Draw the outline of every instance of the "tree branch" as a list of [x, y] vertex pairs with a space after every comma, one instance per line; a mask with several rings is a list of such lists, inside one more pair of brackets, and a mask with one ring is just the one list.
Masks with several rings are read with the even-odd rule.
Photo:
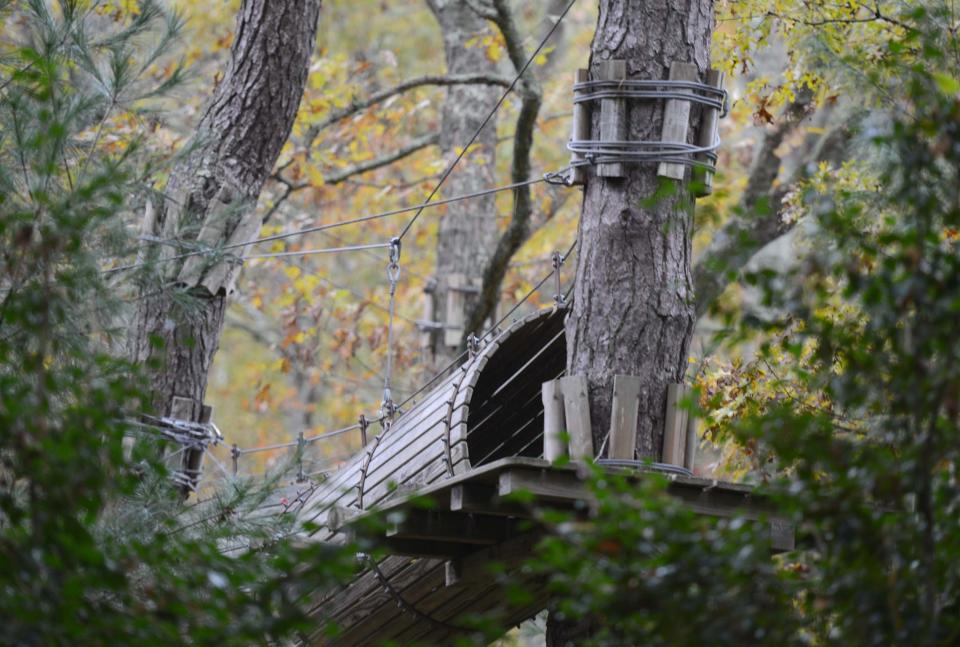
[[846, 156], [851, 134], [845, 124], [837, 127], [822, 136], [808, 156], [800, 162], [787, 181], [775, 187], [782, 161], [776, 152], [786, 136], [796, 128], [808, 112], [811, 98], [807, 95], [799, 98], [786, 109], [780, 124], [764, 138], [753, 164], [746, 189], [737, 209], [737, 214], [718, 231], [694, 267], [694, 279], [696, 299], [696, 317], [701, 317], [731, 282], [737, 280], [740, 272], [755, 254], [768, 244], [791, 230], [795, 226], [795, 221], [785, 222], [782, 218], [783, 201], [790, 190], [809, 176], [810, 170], [821, 162], [840, 163]]
[[[483, 281], [480, 294], [473, 306], [467, 314], [461, 347], [465, 347], [466, 337], [481, 328], [484, 322], [496, 308], [501, 286], [508, 269], [510, 260], [529, 235], [529, 223], [532, 211], [531, 189], [529, 185], [515, 189], [512, 220], [500, 238], [494, 252], [483, 273]], [[541, 103], [541, 90], [535, 78], [531, 75], [522, 80], [520, 85], [521, 105], [517, 120], [511, 172], [512, 183], [524, 182], [529, 178], [531, 169], [530, 156], [536, 119]], [[493, 0], [497, 15], [494, 21], [503, 35], [510, 60], [518, 74], [526, 62], [526, 55], [511, 12], [505, 0]]]
[[[354, 176], [384, 167], [407, 157], [423, 149], [438, 143], [439, 135], [434, 133], [415, 139], [404, 146], [388, 154], [350, 166], [328, 175], [324, 175], [324, 184], [329, 185], [335, 185], [343, 182]], [[285, 186], [285, 191], [264, 215], [262, 220], [265, 224], [292, 194], [296, 192], [312, 186], [309, 182], [294, 183], [283, 177], [282, 173], [278, 172], [271, 176], [271, 179]]]
[[335, 111], [319, 122], [314, 127], [318, 132], [345, 118], [355, 114], [395, 96], [416, 88], [424, 86], [483, 85], [497, 85], [509, 88], [510, 80], [495, 75], [485, 74], [471, 74], [469, 75], [441, 76], [424, 76], [413, 78], [393, 87], [378, 91], [365, 98], [353, 101], [350, 105]]

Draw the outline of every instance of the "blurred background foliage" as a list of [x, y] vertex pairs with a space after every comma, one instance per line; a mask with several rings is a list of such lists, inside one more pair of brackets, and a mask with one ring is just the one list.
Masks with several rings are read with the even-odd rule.
[[[696, 257], [719, 291], [704, 307], [690, 361], [703, 423], [698, 475], [761, 484], [797, 525], [804, 550], [768, 561], [764, 534], [748, 524], [697, 520], [661, 496], [659, 481], [630, 492], [614, 480], [596, 484], [605, 513], [593, 527], [561, 526], [531, 566], [554, 577], [561, 613], [603, 619], [597, 642], [795, 642], [825, 644], [951, 644], [957, 640], [957, 387], [956, 349], [960, 55], [952, 0], [844, 2], [719, 0], [714, 60], [730, 75], [731, 115], [723, 124], [717, 190], [697, 205]], [[52, 3], [0, 1], [0, 229], [2, 256], [0, 523], [0, 605], [12, 643], [104, 642], [117, 636], [154, 642], [198, 641], [255, 642], [297, 630], [291, 567], [309, 562], [314, 583], [349, 572], [353, 564], [341, 554], [303, 555], [277, 539], [278, 527], [257, 522], [255, 510], [272, 495], [253, 483], [184, 511], [171, 500], [161, 478], [144, 480], [121, 461], [121, 420], [138, 408], [136, 369], [119, 360], [136, 287], [127, 277], [100, 272], [137, 258], [136, 228], [148, 196], [161, 188], [228, 56], [238, 0], [161, 3], [114, 0]], [[318, 44], [297, 122], [259, 205], [265, 236], [414, 204], [425, 199], [446, 164], [431, 139], [439, 129], [444, 89], [426, 85], [363, 109], [353, 109], [366, 97], [416, 76], [440, 74], [441, 34], [425, 3], [327, 0], [321, 15]], [[213, 371], [209, 399], [228, 444], [215, 450], [228, 465], [230, 442], [244, 447], [288, 441], [347, 426], [379, 406], [386, 337], [386, 254], [379, 251], [248, 261]], [[580, 1], [534, 67], [544, 90], [533, 155], [535, 174], [566, 165], [572, 71], [583, 64], [596, 20], [596, 3]], [[421, 293], [433, 269], [437, 220], [456, 204], [427, 211], [405, 243], [399, 296], [396, 394], [404, 399], [432, 374], [420, 348]], [[535, 231], [513, 260], [501, 297], [507, 308], [551, 270], [550, 252], [567, 248], [575, 233], [579, 207], [572, 190], [535, 186]], [[388, 241], [405, 221], [401, 216], [264, 245], [259, 253]], [[464, 165], [495, 155], [499, 184], [506, 184], [517, 104], [509, 100], [498, 122], [498, 150], [471, 152]], [[319, 465], [333, 465], [359, 447], [358, 433], [310, 446]], [[530, 46], [546, 18], [540, 3], [514, 2], [514, 12]], [[289, 460], [288, 449], [243, 456], [240, 471], [254, 474]], [[220, 550], [240, 534], [279, 548], [225, 559]], [[472, 43], [512, 77], [497, 31]], [[507, 223], [511, 197], [503, 192], [491, 217]], [[750, 251], [742, 265], [722, 246], [729, 239]], [[759, 226], [772, 220], [776, 236], [757, 246]], [[552, 302], [550, 283], [524, 309]]]

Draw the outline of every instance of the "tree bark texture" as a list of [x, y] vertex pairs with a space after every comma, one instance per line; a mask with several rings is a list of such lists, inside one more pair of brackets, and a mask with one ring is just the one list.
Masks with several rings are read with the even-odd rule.
[[257, 234], [261, 225], [254, 207], [293, 124], [302, 95], [315, 42], [321, 0], [244, 0], [240, 8], [228, 69], [222, 81], [216, 87], [182, 161], [175, 166], [166, 186], [164, 202], [146, 216], [143, 229], [146, 234], [177, 245], [155, 245], [147, 255], [158, 262], [160, 288], [152, 282], [143, 283], [132, 334], [131, 355], [136, 362], [148, 363], [153, 410], [167, 415], [174, 395], [193, 399], [198, 412], [205, 394], [209, 369], [219, 344], [227, 295], [232, 289], [246, 247], [234, 247], [225, 254], [203, 254], [181, 259], [175, 257], [192, 248], [213, 249], [250, 242]]
[[[436, 258], [436, 286], [434, 292], [434, 320], [447, 326], [446, 305], [450, 275], [464, 275], [469, 286], [479, 287], [479, 281], [496, 244], [498, 232], [495, 197], [491, 195], [459, 203], [448, 208], [439, 225]], [[448, 76], [483, 73], [497, 74], [496, 65], [486, 57], [486, 46], [480, 42], [483, 37], [493, 35], [488, 22], [474, 11], [465, 0], [429, 0], [429, 5], [441, 28]], [[496, 104], [503, 89], [493, 85], [452, 85], [448, 91], [442, 114], [440, 146], [445, 158], [452, 161], [469, 140]], [[494, 116], [477, 138], [474, 147], [449, 177], [445, 185], [445, 194], [452, 196], [481, 191], [494, 186], [496, 146], [496, 120]], [[435, 365], [444, 366], [458, 353], [457, 345], [447, 346], [442, 331], [431, 336]], [[467, 292], [462, 315], [468, 310], [473, 296]]]
[[[688, 348], [695, 322], [691, 259], [692, 199], [685, 183], [657, 178], [657, 164], [626, 165], [626, 179], [599, 178], [591, 171], [585, 190], [578, 240], [577, 278], [573, 307], [567, 323], [568, 374], [588, 376], [594, 444], [598, 449], [609, 429], [613, 377], [617, 374], [636, 375], [642, 379], [637, 448], [641, 458], [661, 459], [667, 384], [683, 381], [688, 361]], [[624, 59], [629, 79], [667, 79], [671, 62], [694, 63], [702, 76], [709, 67], [709, 50], [714, 21], [713, 0], [601, 0], [597, 29], [592, 43], [590, 77], [597, 80], [600, 61]], [[630, 140], [660, 140], [664, 101], [628, 102], [628, 136]], [[688, 142], [695, 143], [700, 112], [695, 105], [691, 111]], [[593, 111], [593, 139], [599, 139], [599, 108]], [[661, 185], [673, 184], [672, 189], [651, 200]]]

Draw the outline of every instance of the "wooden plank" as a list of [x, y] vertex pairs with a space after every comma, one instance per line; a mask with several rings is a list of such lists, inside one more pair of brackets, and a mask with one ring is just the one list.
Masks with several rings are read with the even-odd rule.
[[[613, 98], [611, 99], [601, 99], [600, 130], [600, 142], [624, 142], [627, 137], [627, 121], [626, 100]], [[599, 76], [601, 80], [612, 81], [621, 81], [627, 78], [626, 60], [609, 60], [599, 62]], [[624, 165], [620, 163], [598, 164], [597, 169], [597, 177], [622, 178], [626, 176]]]
[[565, 472], [558, 472], [550, 470], [536, 471], [520, 469], [511, 469], [501, 473], [498, 482], [498, 494], [502, 497], [507, 497], [521, 493], [527, 495], [533, 495], [538, 501], [572, 503], [578, 501], [588, 501], [593, 498], [586, 485], [575, 473]]
[[465, 289], [468, 285], [467, 277], [463, 274], [457, 273], [451, 273], [446, 278], [445, 292], [446, 304], [443, 336], [445, 345], [449, 347], [459, 347], [463, 332], [465, 300]]
[[686, 433], [684, 459], [684, 467], [693, 473], [695, 465], [697, 448], [698, 448], [698, 425], [699, 421], [697, 417], [690, 415], [688, 411], [688, 420], [686, 429]]
[[[689, 125], [691, 102], [686, 100], [670, 99], [665, 103], [661, 138], [661, 142], [686, 143]], [[692, 81], [698, 80], [698, 69], [696, 64], [675, 62], [671, 63], [669, 80]], [[660, 162], [658, 169], [658, 176], [679, 180], [683, 180], [686, 172], [686, 166], [682, 164]], [[687, 94], [693, 94], [691, 90], [678, 91]]]
[[610, 458], [617, 459], [634, 460], [637, 438], [637, 423], [641, 382], [640, 378], [636, 376], [615, 375], [614, 380], [610, 430], [610, 442], [608, 452]]
[[[711, 146], [715, 141], [718, 129], [720, 111], [705, 106], [701, 108], [702, 112], [701, 122], [698, 137], [698, 146], [703, 147]], [[713, 189], [714, 171], [695, 167], [694, 177], [699, 185], [696, 192], [696, 197], [703, 197], [711, 194]], [[713, 69], [709, 69], [706, 74], [705, 84], [722, 89], [725, 82], [725, 72]], [[696, 160], [715, 168], [715, 164], [708, 153], [699, 153]]]
[[564, 400], [565, 417], [569, 439], [569, 454], [572, 460], [578, 460], [591, 459], [595, 457], [592, 437], [587, 378], [582, 376], [567, 376], [560, 379], [562, 395]]
[[445, 585], [450, 586], [459, 582], [484, 582], [489, 580], [493, 574], [490, 567], [492, 563], [508, 567], [518, 565], [531, 555], [534, 548], [541, 538], [541, 534], [537, 532], [527, 532], [511, 539], [477, 551], [465, 557], [450, 561], [445, 566]]
[[452, 542], [436, 541], [425, 539], [412, 539], [396, 537], [387, 537], [380, 542], [391, 554], [412, 557], [427, 558], [444, 560], [465, 555], [477, 548], [474, 546], [459, 542]]
[[687, 409], [680, 406], [683, 400], [689, 396], [690, 388], [681, 384], [668, 384], [667, 398], [662, 462], [674, 465], [683, 466], [686, 440], [687, 436], [687, 423], [688, 413]]
[[385, 534], [387, 538], [408, 539], [419, 539], [460, 544], [490, 545], [501, 542], [517, 533], [516, 523], [504, 517], [464, 513], [455, 513], [433, 510], [420, 510], [415, 509], [407, 511], [405, 520], [393, 523], [387, 529]]
[[[573, 103], [572, 131], [571, 140], [585, 141], [590, 139], [591, 131], [591, 111], [589, 102]], [[587, 178], [587, 167], [572, 167], [572, 185], [584, 185]], [[574, 83], [581, 83], [589, 80], [588, 69], [578, 69], [575, 74]], [[571, 165], [575, 162], [584, 160], [581, 154], [571, 153]], [[575, 97], [586, 94], [582, 91], [574, 90]]]
[[774, 517], [769, 522], [771, 546], [775, 551], [781, 551], [786, 552], [795, 550], [796, 546], [795, 535], [795, 526], [787, 520]]
[[474, 513], [488, 515], [531, 518], [535, 515], [529, 507], [515, 502], [501, 501], [496, 485], [481, 483], [465, 483], [452, 486], [450, 492], [450, 510], [454, 512]]
[[564, 414], [564, 406], [560, 384], [557, 379], [542, 383], [542, 400], [544, 415], [543, 457], [547, 460], [553, 462], [567, 455], [567, 444], [564, 436], [566, 424]]

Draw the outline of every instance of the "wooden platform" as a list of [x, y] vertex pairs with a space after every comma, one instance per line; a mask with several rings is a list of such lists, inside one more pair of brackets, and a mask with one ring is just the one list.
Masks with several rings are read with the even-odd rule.
[[[342, 525], [373, 540], [393, 554], [448, 559], [462, 558], [485, 546], [493, 546], [524, 533], [538, 531], [537, 509], [557, 507], [573, 511], [588, 519], [591, 513], [593, 498], [585, 478], [587, 472], [582, 465], [555, 466], [541, 459], [514, 457], [501, 459], [418, 491], [413, 495], [386, 501], [376, 511], [358, 516], [344, 515]], [[751, 486], [670, 474], [667, 492], [699, 514], [718, 517], [739, 516], [769, 525], [772, 545], [776, 552], [792, 550], [795, 544], [794, 529], [762, 498], [755, 495]], [[372, 530], [356, 522], [369, 514], [376, 514], [388, 521], [387, 528]], [[649, 476], [645, 471], [606, 468], [638, 481]]]
[[[471, 635], [470, 615], [484, 614], [505, 630], [535, 615], [550, 603], [546, 583], [521, 567], [545, 531], [538, 519], [538, 510], [557, 507], [575, 512], [580, 519], [589, 520], [594, 509], [583, 466], [555, 466], [541, 459], [515, 457], [501, 459], [420, 489], [411, 495], [397, 493], [378, 504], [375, 512], [341, 508], [332, 509], [337, 535], [352, 534], [386, 550], [391, 555], [377, 562], [368, 559], [364, 570], [354, 581], [315, 599], [311, 612], [318, 619], [337, 624], [341, 633], [332, 636], [319, 629], [306, 638], [309, 643], [341, 646], [374, 645], [389, 641], [402, 645], [416, 643], [448, 644], [457, 636]], [[794, 545], [794, 529], [777, 516], [771, 506], [747, 486], [674, 475], [667, 491], [698, 513], [718, 517], [741, 516], [769, 525], [774, 551], [791, 550]], [[508, 593], [511, 584], [529, 592], [526, 600], [513, 601]], [[639, 470], [610, 469], [638, 481], [650, 476]], [[494, 562], [500, 565], [500, 576], [493, 575], [489, 567]], [[381, 523], [365, 523], [372, 517]]]

